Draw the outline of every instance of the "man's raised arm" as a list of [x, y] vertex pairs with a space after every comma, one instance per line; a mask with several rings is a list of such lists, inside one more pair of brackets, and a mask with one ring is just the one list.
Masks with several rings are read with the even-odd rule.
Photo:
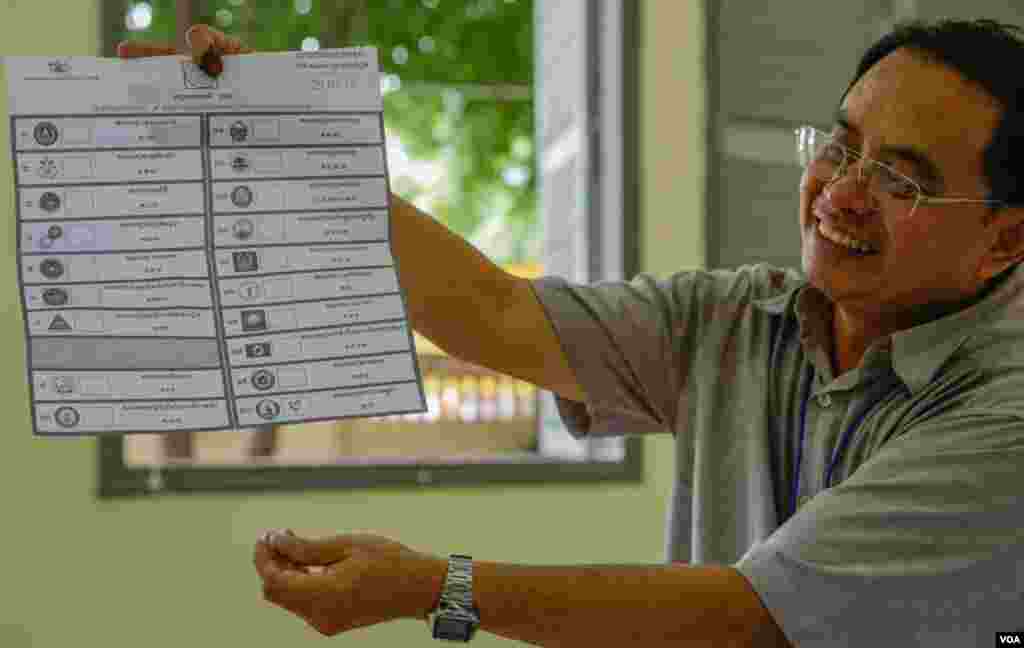
[[413, 328], [450, 354], [462, 360], [519, 378], [573, 400], [583, 401], [583, 394], [566, 360], [550, 323], [526, 280], [507, 273], [462, 238], [403, 199], [392, 194], [391, 226], [393, 250], [401, 284], [406, 295], [410, 321]]

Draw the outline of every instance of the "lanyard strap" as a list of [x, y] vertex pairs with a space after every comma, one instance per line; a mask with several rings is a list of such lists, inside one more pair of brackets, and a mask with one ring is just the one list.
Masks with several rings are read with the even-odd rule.
[[[868, 413], [890, 393], [892, 388], [902, 384], [896, 376], [890, 376], [889, 380], [879, 380], [873, 384], [861, 410], [854, 421], [845, 431], [833, 452], [831, 460], [825, 472], [823, 480], [823, 489], [829, 488], [833, 471], [837, 464], [839, 458], [849, 442], [854, 432], [860, 425]], [[806, 409], [811, 396], [812, 387], [815, 377], [814, 365], [809, 363], [803, 399], [801, 404], [800, 425], [800, 438], [794, 472], [794, 484], [791, 501], [791, 515], [796, 513], [799, 489], [802, 455], [806, 426]]]
[[790, 508], [791, 512], [790, 517], [795, 514], [797, 507], [797, 499], [799, 491], [799, 485], [801, 469], [802, 455], [806, 425], [806, 412], [807, 406], [811, 393], [811, 389], [815, 376], [813, 365], [809, 364], [806, 374], [804, 392], [801, 404], [800, 423], [800, 437], [797, 452], [797, 457], [794, 470], [795, 474], [793, 482], [794, 483]]

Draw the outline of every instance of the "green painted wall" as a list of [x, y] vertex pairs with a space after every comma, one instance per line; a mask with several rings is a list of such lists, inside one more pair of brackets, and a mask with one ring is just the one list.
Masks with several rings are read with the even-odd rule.
[[[535, 486], [457, 490], [344, 492], [298, 495], [161, 497], [137, 501], [101, 503], [91, 496], [96, 480], [96, 443], [93, 439], [47, 440], [31, 438], [25, 381], [23, 327], [16, 286], [11, 168], [5, 161], [0, 180], [0, 204], [5, 207], [0, 285], [4, 314], [0, 322], [0, 339], [7, 340], [0, 375], [0, 411], [7, 412], [7, 424], [0, 429], [0, 533], [0, 648], [117, 648], [143, 645], [149, 648], [321, 645], [324, 639], [301, 621], [263, 602], [258, 579], [251, 565], [252, 544], [263, 529], [288, 526], [303, 534], [316, 535], [364, 530], [384, 534], [424, 551], [469, 553], [484, 560], [542, 564], [599, 563], [659, 563], [663, 558], [663, 519], [671, 491], [673, 467], [671, 436], [645, 439], [646, 483], [636, 486], [547, 488]], [[703, 264], [703, 151], [702, 18], [698, 0], [648, 0], [643, 7], [642, 147], [643, 269], [660, 275]], [[0, 4], [0, 55], [94, 55], [99, 49], [97, 0], [6, 0]], [[422, 622], [404, 621], [356, 631], [334, 639], [332, 645], [387, 646], [435, 646]], [[482, 633], [473, 643], [479, 646], [511, 645], [505, 640]], [[0, 129], [0, 150], [9, 151], [8, 128]], [[2, 80], [0, 111], [6, 120], [6, 79]]]

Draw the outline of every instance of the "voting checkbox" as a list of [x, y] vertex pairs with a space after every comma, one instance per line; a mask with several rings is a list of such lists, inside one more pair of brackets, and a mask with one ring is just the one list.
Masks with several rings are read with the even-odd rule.
[[279, 122], [277, 118], [271, 119], [262, 118], [252, 120], [253, 135], [255, 139], [278, 139], [279, 135]]
[[309, 384], [307, 370], [303, 368], [295, 368], [293, 369], [280, 369], [277, 373], [277, 377], [279, 386], [284, 389], [291, 389], [305, 387]]
[[65, 195], [64, 204], [65, 214], [68, 216], [87, 216], [91, 215], [95, 207], [93, 190], [68, 190]]
[[[91, 305], [102, 306], [104, 299], [109, 297], [102, 286], [88, 286], [80, 285], [74, 287], [71, 296], [71, 305]], [[114, 300], [116, 304], [116, 297], [120, 296], [115, 292]]]
[[257, 195], [257, 199], [260, 210], [276, 210], [284, 208], [283, 197], [283, 191], [278, 187], [274, 186], [260, 187]]
[[264, 293], [268, 299], [279, 299], [288, 298], [293, 295], [293, 281], [289, 278], [279, 278], [281, 279], [268, 280], [264, 282]]
[[90, 224], [68, 225], [66, 229], [67, 243], [69, 248], [74, 250], [83, 249], [90, 249], [95, 247], [96, 238], [95, 235], [95, 226]]
[[[83, 303], [90, 303], [93, 299], [96, 306], [103, 306], [105, 305], [114, 306], [118, 305], [119, 300], [123, 297], [123, 291], [102, 286], [97, 286], [86, 292], [86, 296], [82, 299]], [[76, 287], [75, 294], [77, 295], [85, 290], [85, 287]]]
[[87, 179], [93, 177], [93, 160], [91, 156], [68, 156], [63, 159], [63, 177], [70, 179]]
[[276, 330], [287, 329], [292, 329], [297, 327], [297, 315], [295, 309], [288, 308], [275, 310], [269, 313], [269, 319], [271, 327]]
[[251, 161], [253, 170], [259, 174], [280, 174], [283, 165], [281, 153], [264, 153], [253, 156]]
[[110, 407], [90, 407], [85, 410], [85, 422], [91, 427], [111, 427], [114, 423], [114, 409]]
[[110, 393], [110, 387], [106, 378], [100, 377], [90, 377], [86, 378], [81, 378], [77, 381], [81, 395], [105, 395]]
[[275, 215], [265, 215], [261, 221], [260, 230], [260, 235], [262, 240], [271, 242], [284, 241], [283, 224], [284, 219]]
[[92, 131], [90, 126], [81, 124], [66, 124], [63, 129], [62, 133], [63, 143], [67, 145], [83, 145], [92, 143]]
[[103, 313], [95, 312], [85, 312], [76, 314], [74, 329], [86, 332], [103, 332], [105, 327], [105, 319]]
[[302, 350], [300, 341], [294, 340], [285, 340], [275, 341], [273, 346], [274, 352], [274, 356], [276, 360], [288, 360], [298, 358]]

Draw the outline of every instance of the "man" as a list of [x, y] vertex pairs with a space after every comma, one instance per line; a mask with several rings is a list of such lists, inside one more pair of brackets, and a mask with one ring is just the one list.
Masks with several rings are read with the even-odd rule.
[[[689, 565], [530, 567], [425, 555], [385, 538], [359, 534], [315, 540], [275, 532], [258, 541], [254, 558], [267, 597], [328, 635], [396, 618], [420, 617], [459, 594], [466, 594], [486, 631], [544, 646], [988, 646], [997, 631], [1019, 630], [1024, 613], [1024, 275], [1024, 186], [1017, 183], [1019, 137], [1024, 136], [1024, 46], [1007, 26], [980, 21], [901, 25], [867, 51], [840, 102], [830, 134], [807, 126], [797, 131], [804, 171], [799, 212], [804, 276], [763, 265], [713, 272], [680, 272], [662, 281], [643, 274], [630, 281], [575, 286], [553, 276], [531, 281], [511, 278], [430, 218], [395, 197], [391, 228], [414, 327], [455, 356], [529, 381], [557, 394], [560, 413], [575, 436], [671, 430], [677, 441], [678, 480], [669, 533], [669, 561], [692, 561]], [[202, 26], [192, 29], [193, 54], [242, 51], [240, 44]], [[169, 48], [124, 44], [121, 56], [170, 53]], [[472, 616], [454, 614], [455, 628], [473, 630]], [[692, 491], [692, 528], [683, 506], [685, 491]]]

